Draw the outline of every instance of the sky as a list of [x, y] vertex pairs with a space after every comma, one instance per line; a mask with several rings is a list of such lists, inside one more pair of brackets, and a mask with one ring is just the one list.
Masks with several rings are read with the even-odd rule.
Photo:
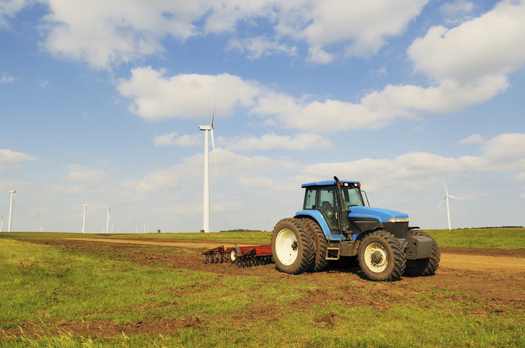
[[204, 134], [198, 127], [209, 124], [214, 113], [215, 151], [210, 144], [211, 230], [250, 229], [271, 230], [280, 219], [290, 217], [302, 209], [304, 191], [300, 184], [333, 178], [360, 181], [372, 206], [409, 213], [411, 225], [427, 229], [448, 228], [446, 204], [439, 205], [445, 194], [444, 182], [450, 195], [450, 213], [453, 228], [525, 225], [525, 1], [411, 0], [220, 0], [169, 1], [163, 0], [0, 0], [0, 213], [3, 217], [3, 231], [7, 230], [11, 190], [16, 189], [12, 231], [81, 232], [84, 207], [87, 203], [86, 232], [105, 233], [108, 207], [111, 211], [110, 232], [197, 232], [203, 228]]

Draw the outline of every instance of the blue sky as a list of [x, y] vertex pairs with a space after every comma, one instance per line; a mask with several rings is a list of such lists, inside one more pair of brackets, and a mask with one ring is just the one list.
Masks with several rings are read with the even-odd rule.
[[215, 134], [217, 173], [211, 162], [211, 231], [241, 228], [271, 230], [277, 221], [302, 209], [302, 183], [333, 178], [361, 181], [372, 205], [407, 212], [412, 224], [428, 229], [447, 227], [446, 207], [438, 205], [444, 196], [443, 180], [451, 194], [463, 200], [450, 200], [452, 227], [525, 225], [525, 124], [523, 114], [525, 83], [525, 1], [393, 0], [384, 1], [308, 0], [279, 1], [263, 0], [201, 0], [189, 2], [130, 0], [0, 0], [0, 210], [6, 231], [11, 189], [17, 188], [12, 230], [17, 231], [82, 231], [83, 203], [88, 203], [86, 232], [102, 232], [106, 227], [106, 210], [110, 207], [113, 232], [157, 231], [190, 232], [202, 230], [203, 169], [204, 135], [197, 126], [209, 124], [215, 104]]

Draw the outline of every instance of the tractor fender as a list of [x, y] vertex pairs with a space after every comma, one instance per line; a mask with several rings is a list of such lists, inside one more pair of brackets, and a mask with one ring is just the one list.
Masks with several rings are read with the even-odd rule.
[[370, 234], [376, 231], [383, 230], [385, 229], [382, 227], [376, 227], [378, 228], [371, 229], [361, 233], [352, 235], [352, 239], [354, 240], [353, 251], [354, 254], [357, 254], [359, 248], [363, 239]]

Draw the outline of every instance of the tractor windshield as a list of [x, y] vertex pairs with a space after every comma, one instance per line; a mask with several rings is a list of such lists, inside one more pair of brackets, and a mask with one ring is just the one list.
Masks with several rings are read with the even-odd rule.
[[348, 207], [355, 206], [364, 206], [364, 204], [359, 188], [354, 186], [346, 186], [342, 187], [342, 192], [344, 203], [344, 208], [348, 209]]

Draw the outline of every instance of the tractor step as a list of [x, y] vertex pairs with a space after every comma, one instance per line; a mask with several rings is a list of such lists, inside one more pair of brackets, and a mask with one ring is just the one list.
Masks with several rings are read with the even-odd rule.
[[341, 244], [339, 243], [333, 243], [335, 244], [329, 243], [327, 250], [325, 259], [328, 260], [339, 260], [341, 255]]

